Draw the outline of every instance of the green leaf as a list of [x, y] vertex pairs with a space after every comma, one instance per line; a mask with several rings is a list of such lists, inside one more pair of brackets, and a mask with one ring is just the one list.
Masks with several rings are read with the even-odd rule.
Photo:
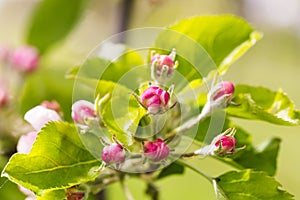
[[[178, 54], [179, 66], [177, 70], [187, 78], [192, 80], [200, 76], [206, 76], [212, 70], [218, 69], [221, 74], [225, 73], [229, 65], [239, 58], [242, 54], [252, 47], [261, 36], [259, 33], [255, 32], [248, 22], [240, 18], [229, 15], [222, 15], [220, 16], [198, 16], [182, 20], [175, 24], [170, 26], [160, 34], [155, 44], [154, 49], [167, 51], [175, 47]], [[201, 75], [196, 72], [195, 67], [201, 72]]]
[[171, 175], [178, 174], [183, 174], [184, 172], [184, 167], [181, 165], [175, 162], [171, 164], [167, 167], [162, 170], [157, 177], [157, 179], [161, 179]]
[[240, 106], [229, 106], [227, 109], [227, 113], [232, 116], [242, 118], [249, 119], [266, 121], [274, 124], [291, 126], [292, 125], [300, 125], [300, 111], [295, 109], [294, 104], [285, 93], [280, 90], [276, 92], [270, 90], [266, 88], [260, 87], [256, 87], [244, 85], [237, 85], [233, 101]]
[[50, 123], [39, 133], [30, 153], [28, 154], [23, 154], [17, 153], [12, 156], [5, 168], [2, 172], [2, 176], [6, 177], [13, 182], [14, 182], [41, 195], [44, 190], [54, 190], [61, 189], [89, 181], [94, 180], [98, 173], [93, 170], [102, 163], [90, 154], [83, 145], [78, 135], [76, 127], [74, 125], [63, 122], [57, 122], [55, 123]]
[[282, 186], [273, 178], [268, 176], [263, 172], [252, 171], [248, 169], [249, 170], [245, 170], [238, 172], [234, 171], [228, 172], [224, 174], [217, 178], [217, 188], [215, 185], [215, 190], [220, 194], [225, 194], [219, 199], [224, 199], [224, 195], [226, 195], [225, 199], [232, 200], [271, 200], [269, 199], [276, 200], [290, 200], [294, 199], [292, 195], [285, 191], [279, 188]]
[[27, 43], [35, 46], [39, 49], [41, 53], [45, 52], [50, 46], [66, 37], [79, 20], [85, 8], [88, 1], [86, 0], [73, 0], [71, 4], [69, 0], [42, 0], [39, 4], [34, 12], [31, 20], [29, 24], [29, 28], [27, 36]]
[[108, 81], [99, 81], [97, 90], [96, 91], [103, 96], [106, 94], [109, 94], [109, 99], [100, 107], [101, 111], [102, 119], [107, 128], [119, 139], [119, 141], [126, 145], [131, 145], [133, 141], [132, 142], [132, 137], [135, 133], [137, 129], [140, 119], [146, 114], [146, 110], [139, 105], [135, 99], [130, 93], [132, 91], [125, 87], [116, 83]]

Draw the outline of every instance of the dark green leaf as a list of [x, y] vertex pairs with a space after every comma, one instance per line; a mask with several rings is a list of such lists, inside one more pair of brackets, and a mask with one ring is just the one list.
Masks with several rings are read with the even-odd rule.
[[[229, 200], [271, 200], [269, 199], [276, 200], [290, 200], [294, 199], [292, 195], [285, 191], [279, 188], [282, 186], [273, 178], [268, 176], [263, 172], [252, 171], [248, 169], [249, 170], [245, 170], [238, 172], [234, 171], [228, 172], [224, 174], [217, 178], [217, 186], [219, 187], [214, 186], [217, 193], [226, 195], [225, 198]], [[224, 200], [224, 195], [223, 198], [219, 198]]]
[[42, 0], [37, 7], [33, 14], [29, 27], [27, 38], [28, 43], [35, 46], [39, 49], [41, 53], [45, 52], [50, 46], [66, 37], [79, 20], [81, 16], [88, 1], [86, 0], [73, 0], [70, 4], [70, 1], [66, 0]]
[[184, 172], [184, 167], [181, 165], [175, 162], [171, 164], [167, 167], [162, 170], [159, 174], [157, 178], [157, 179], [161, 179], [171, 175], [178, 174], [183, 174]]
[[62, 122], [58, 122], [56, 123], [50, 123], [39, 133], [31, 151], [29, 154], [23, 154], [17, 153], [13, 155], [3, 171], [2, 176], [6, 177], [10, 180], [40, 194], [45, 190], [67, 188], [71, 186], [93, 180], [98, 174], [94, 170], [102, 163], [90, 154], [82, 143], [78, 135], [76, 127], [74, 125]]
[[276, 92], [270, 90], [266, 88], [260, 87], [256, 87], [244, 85], [237, 85], [233, 101], [240, 106], [231, 106], [227, 108], [227, 113], [231, 115], [231, 116], [248, 119], [261, 120], [280, 125], [300, 125], [300, 111], [295, 109], [294, 104], [285, 93], [280, 90]]

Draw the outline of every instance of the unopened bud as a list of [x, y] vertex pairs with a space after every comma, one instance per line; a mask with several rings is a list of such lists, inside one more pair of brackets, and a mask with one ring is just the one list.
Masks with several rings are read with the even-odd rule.
[[10, 60], [12, 65], [17, 69], [22, 72], [30, 72], [34, 71], [37, 67], [39, 63], [39, 55], [37, 49], [31, 46], [22, 46], [24, 47], [17, 48], [12, 54]]
[[62, 115], [62, 111], [60, 106], [57, 101], [53, 100], [54, 101], [43, 101], [41, 104], [41, 106], [46, 107], [44, 108], [50, 109], [55, 111], [59, 114]]
[[140, 98], [140, 101], [144, 107], [148, 110], [149, 113], [154, 114], [158, 114], [161, 112], [166, 110], [168, 106], [168, 103], [170, 99], [170, 94], [166, 91], [157, 86], [151, 86], [145, 90], [142, 94]]
[[235, 88], [232, 82], [226, 81], [225, 81], [216, 85], [213, 89], [211, 99], [215, 101], [219, 100], [217, 99], [225, 98], [225, 103], [229, 104], [233, 97], [233, 95]]
[[174, 48], [170, 55], [166, 55], [154, 54], [154, 51], [153, 53], [150, 64], [151, 64], [152, 76], [153, 79], [160, 83], [165, 83], [172, 75], [175, 69], [178, 65], [178, 62], [173, 60], [175, 60], [176, 53]]
[[126, 153], [124, 149], [120, 144], [114, 143], [107, 146], [105, 146], [102, 151], [102, 160], [107, 164], [114, 164], [123, 163], [125, 161], [125, 157]]
[[29, 122], [36, 131], [38, 131], [46, 124], [51, 121], [57, 121], [61, 120], [61, 118], [59, 114], [53, 110], [45, 108], [45, 107], [39, 105], [26, 112], [24, 118], [27, 122]]
[[153, 161], [158, 162], [162, 160], [163, 160], [169, 156], [170, 150], [169, 145], [168, 147], [162, 139], [158, 139], [154, 142], [146, 142], [144, 145], [144, 155], [148, 158]]
[[86, 125], [90, 122], [88, 121], [91, 120], [97, 119], [97, 116], [95, 112], [94, 106], [95, 105], [90, 102], [83, 100], [79, 100], [72, 105], [72, 118], [76, 124]]
[[224, 135], [217, 140], [215, 144], [214, 144], [217, 149], [215, 151], [216, 154], [220, 155], [233, 154], [235, 153], [236, 139], [235, 140], [234, 136], [228, 135]]

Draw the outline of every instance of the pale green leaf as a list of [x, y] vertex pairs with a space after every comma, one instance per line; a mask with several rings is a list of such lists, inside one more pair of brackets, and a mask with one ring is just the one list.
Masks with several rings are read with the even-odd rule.
[[50, 123], [39, 133], [37, 138], [30, 153], [26, 154], [17, 153], [12, 156], [1, 175], [6, 177], [10, 180], [40, 194], [45, 190], [61, 189], [89, 181], [94, 180], [98, 173], [94, 170], [102, 163], [91, 155], [82, 143], [78, 135], [76, 127], [74, 125], [63, 122], [58, 122], [54, 123]]

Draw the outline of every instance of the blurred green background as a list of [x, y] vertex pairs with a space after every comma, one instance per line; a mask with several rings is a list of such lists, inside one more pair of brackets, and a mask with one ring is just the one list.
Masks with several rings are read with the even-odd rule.
[[[295, 101], [296, 107], [300, 109], [300, 78], [300, 0], [245, 0], [241, 1], [223, 0], [213, 0], [209, 1], [199, 0], [189, 0], [185, 1], [173, 0], [134, 0], [128, 28], [161, 27], [183, 18], [196, 15], [219, 14], [233, 14], [246, 18], [258, 30], [264, 33], [264, 38], [230, 68], [224, 79], [230, 80], [236, 84], [244, 83], [258, 86], [261, 85], [274, 90], [281, 88]], [[64, 72], [73, 66], [82, 63], [90, 51], [100, 42], [120, 30], [120, 0], [91, 0], [87, 10], [77, 26], [65, 40], [55, 45], [43, 60], [45, 66]], [[300, 151], [300, 127], [287, 127], [271, 125], [264, 122], [239, 120], [233, 119], [252, 134], [255, 145], [272, 136], [282, 137], [282, 143], [278, 161], [277, 180], [282, 183], [285, 189], [300, 198], [300, 177], [299, 173], [300, 165], [299, 155]], [[35, 0], [0, 0], [0, 44], [6, 44], [16, 46], [23, 44], [28, 21], [31, 13], [39, 1]], [[161, 199], [165, 200], [172, 199], [187, 199], [192, 200], [205, 199], [215, 199], [212, 187], [207, 181], [192, 171], [187, 170], [184, 176], [174, 176], [159, 181], [158, 186], [161, 191]], [[205, 170], [216, 176], [224, 172], [230, 168], [214, 160], [207, 159], [194, 161]], [[143, 194], [146, 187], [143, 182], [133, 178], [129, 184], [136, 199], [148, 199]], [[117, 183], [109, 187], [107, 194], [111, 199], [125, 200], [124, 194]], [[15, 186], [5, 183], [0, 193], [4, 193]], [[16, 200], [17, 196], [12, 194], [4, 198]]]

